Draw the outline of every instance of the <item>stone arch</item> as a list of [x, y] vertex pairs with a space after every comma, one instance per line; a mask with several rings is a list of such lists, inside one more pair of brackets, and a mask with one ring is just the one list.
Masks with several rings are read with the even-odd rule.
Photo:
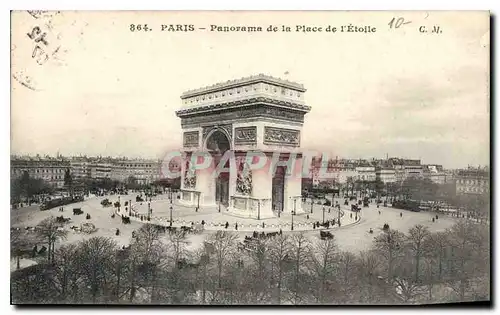
[[[222, 153], [228, 150], [232, 150], [233, 149], [231, 136], [224, 128], [214, 127], [208, 133], [204, 140], [203, 149], [209, 151], [217, 151], [217, 149]], [[218, 147], [214, 147], [215, 144]]]

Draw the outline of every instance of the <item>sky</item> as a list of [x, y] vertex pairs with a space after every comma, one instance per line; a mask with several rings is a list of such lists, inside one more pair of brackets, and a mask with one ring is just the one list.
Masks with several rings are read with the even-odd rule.
[[[490, 141], [489, 124], [489, 14], [485, 12], [177, 12], [62, 12], [35, 18], [25, 12], [12, 12], [11, 154], [90, 155], [162, 158], [166, 152], [182, 145], [180, 121], [174, 111], [181, 107], [180, 96], [184, 91], [261, 73], [301, 83], [307, 88], [305, 99], [312, 111], [305, 116], [301, 144], [304, 150], [326, 151], [333, 156], [350, 158], [395, 157], [420, 158], [423, 163], [437, 163], [449, 168], [489, 164]], [[294, 32], [296, 25], [337, 27], [350, 24], [378, 28], [375, 33]], [[262, 26], [264, 31], [259, 33], [208, 31], [212, 25]], [[208, 29], [191, 32], [160, 32], [161, 24], [190, 24]], [[48, 45], [30, 39], [27, 35], [34, 26], [40, 26]], [[38, 43], [50, 57], [42, 66], [35, 63], [40, 51], [32, 58], [33, 49]], [[388, 24], [393, 17], [403, 17], [409, 23], [392, 30]], [[147, 23], [152, 31], [130, 32], [131, 23]], [[291, 33], [265, 31], [270, 24], [275, 26], [290, 25]], [[441, 28], [441, 34], [419, 33], [422, 24], [430, 30], [435, 24]]]

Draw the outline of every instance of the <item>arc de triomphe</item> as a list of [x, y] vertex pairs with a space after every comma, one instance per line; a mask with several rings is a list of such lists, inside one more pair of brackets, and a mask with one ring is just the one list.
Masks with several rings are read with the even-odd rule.
[[[304, 85], [260, 74], [255, 76], [225, 82], [186, 92], [181, 95], [182, 107], [175, 114], [182, 119], [184, 160], [181, 169], [181, 203], [188, 206], [199, 207], [199, 211], [209, 207], [217, 207], [234, 215], [259, 219], [274, 217], [284, 212], [302, 213], [301, 192], [302, 155], [300, 151], [301, 133], [305, 114], [311, 110], [304, 102]], [[210, 166], [193, 170], [194, 159], [200, 152], [212, 156]], [[226, 171], [214, 172], [217, 165], [227, 167]], [[248, 153], [258, 157], [249, 157]]]

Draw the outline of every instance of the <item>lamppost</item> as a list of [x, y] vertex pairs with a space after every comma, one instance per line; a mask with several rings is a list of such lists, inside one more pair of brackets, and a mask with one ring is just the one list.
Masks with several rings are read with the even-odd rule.
[[334, 203], [335, 191], [332, 191], [332, 198], [331, 207], [334, 207]]
[[313, 211], [314, 199], [312, 195], [311, 196], [311, 210], [310, 212], [312, 215]]
[[170, 227], [172, 227], [172, 212], [173, 208], [172, 203], [171, 201], [170, 212]]
[[219, 191], [218, 210], [219, 214], [221, 211], [221, 204], [222, 198], [221, 187], [222, 189], [221, 184], [221, 183], [219, 180], [217, 184], [219, 188], [218, 191]]
[[200, 192], [197, 192], [198, 198], [197, 202], [197, 206], [195, 210], [195, 212], [198, 212], [200, 204]]
[[258, 220], [260, 220], [260, 204], [261, 200], [259, 198], [258, 200]]
[[132, 208], [131, 204], [131, 200], [129, 200], [129, 216], [131, 216], [131, 212]]
[[322, 220], [324, 225], [325, 221], [325, 209], [324, 205], [322, 211], [323, 209], [323, 220]]
[[[294, 203], [294, 208], [291, 214], [292, 216], [291, 229], [293, 232], [294, 228], [294, 216], [296, 213], [296, 198], [293, 199]], [[289, 197], [292, 198], [294, 197]]]
[[148, 203], [148, 221], [150, 221], [151, 212], [150, 209], [150, 203]]
[[340, 223], [341, 213], [340, 207], [339, 205], [338, 212], [338, 223], [340, 227]]

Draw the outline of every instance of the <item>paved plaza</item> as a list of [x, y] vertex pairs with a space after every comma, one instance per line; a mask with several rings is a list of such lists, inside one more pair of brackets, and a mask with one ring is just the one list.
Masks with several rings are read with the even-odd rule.
[[[307, 203], [303, 207], [306, 213], [294, 216], [294, 230], [291, 232], [291, 214], [284, 214], [279, 218], [260, 220], [237, 217], [223, 211], [219, 213], [217, 208], [209, 209], [200, 209], [197, 213], [194, 208], [183, 207], [174, 202], [172, 214], [175, 226], [190, 226], [191, 222], [198, 223], [204, 220], [207, 228], [200, 234], [189, 234], [190, 248], [199, 248], [206, 236], [217, 230], [225, 230], [224, 223], [229, 222], [228, 231], [233, 231], [239, 234], [241, 238], [255, 231], [276, 232], [281, 228], [284, 233], [292, 233], [303, 232], [314, 241], [319, 239], [319, 232], [313, 228], [313, 222], [323, 222], [323, 206], [314, 204], [313, 213], [310, 212], [311, 204]], [[432, 218], [436, 213], [422, 212], [413, 212], [386, 207], [377, 208], [372, 204], [367, 208], [362, 208], [359, 219], [355, 221], [355, 215], [345, 206], [341, 206], [342, 226], [335, 225], [329, 229], [335, 236], [340, 250], [359, 251], [370, 249], [374, 237], [381, 233], [383, 224], [388, 223], [392, 229], [396, 229], [406, 233], [408, 229], [418, 224], [428, 226], [431, 231], [441, 231], [452, 226], [456, 219], [449, 216], [442, 216], [436, 222], [432, 222]], [[133, 231], [139, 228], [143, 223], [136, 220], [131, 220], [131, 224], [122, 224], [119, 216], [111, 217], [116, 210], [112, 207], [102, 207], [100, 202], [106, 198], [113, 202], [118, 201], [118, 196], [97, 197], [92, 196], [81, 202], [66, 206], [64, 212], [59, 212], [57, 208], [41, 212], [36, 205], [15, 210], [11, 210], [11, 226], [20, 227], [34, 226], [44, 219], [50, 216], [61, 216], [70, 217], [72, 221], [67, 226], [77, 225], [86, 222], [91, 222], [97, 227], [97, 232], [90, 234], [69, 231], [67, 238], [58, 242], [58, 246], [64, 243], [74, 242], [96, 236], [105, 236], [114, 239], [120, 246], [129, 244]], [[152, 222], [167, 225], [170, 213], [170, 202], [165, 194], [152, 199], [153, 218]], [[147, 202], [137, 203], [132, 201], [133, 209], [139, 213], [147, 215]], [[332, 208], [325, 207], [325, 220], [338, 219], [338, 212]], [[85, 215], [72, 215], [72, 209], [80, 207]], [[135, 199], [135, 195], [121, 196], [122, 203], [126, 200]], [[91, 214], [91, 219], [86, 221], [85, 214]], [[116, 235], [116, 228], [120, 229], [120, 236]], [[375, 233], [369, 234], [370, 227]], [[238, 231], [234, 228], [238, 222]], [[263, 230], [262, 222], [266, 223]]]
[[[281, 213], [280, 217], [269, 218], [260, 220], [238, 216], [230, 212], [224, 207], [200, 208], [197, 212], [195, 207], [187, 207], [178, 204], [175, 199], [173, 205], [168, 199], [160, 197], [156, 199], [152, 199], [151, 204], [152, 213], [150, 222], [166, 226], [170, 225], [170, 206], [172, 206], [172, 211], [173, 227], [190, 226], [205, 223], [204, 230], [215, 230], [224, 229], [227, 222], [229, 230], [251, 232], [258, 231], [274, 232], [280, 229], [283, 231], [292, 231], [292, 220], [293, 222], [293, 231], [301, 231], [314, 230], [314, 223], [332, 222], [334, 220], [338, 223], [339, 215], [338, 210], [332, 207], [326, 207], [315, 204], [311, 212], [311, 204], [303, 203], [304, 212], [293, 216], [288, 213]], [[352, 224], [359, 220], [358, 216], [350, 211], [347, 207], [342, 207], [340, 213], [341, 225], [343, 226]], [[138, 203], [132, 202], [132, 209], [140, 216], [147, 217], [148, 209], [148, 202]], [[138, 218], [131, 218], [137, 220], [141, 220]]]

